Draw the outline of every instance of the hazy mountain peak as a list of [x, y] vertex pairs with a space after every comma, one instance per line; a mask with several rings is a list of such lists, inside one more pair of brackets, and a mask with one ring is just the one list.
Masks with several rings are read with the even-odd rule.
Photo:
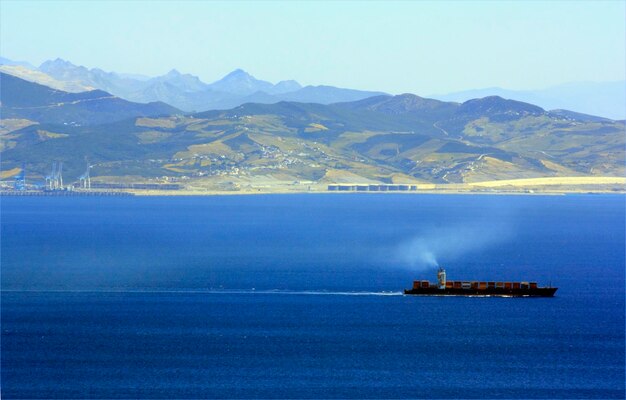
[[242, 69], [237, 69], [226, 75], [226, 76], [210, 85], [211, 89], [222, 92], [232, 93], [242, 95], [249, 95], [259, 91], [269, 92], [274, 85], [266, 81], [259, 80]]
[[[76, 65], [66, 60], [59, 58], [46, 61], [39, 66], [39, 70], [50, 75], [55, 78], [61, 80], [66, 80], [79, 81], [85, 85], [97, 87], [97, 82], [89, 77], [90, 71], [87, 67]], [[94, 70], [94, 74], [102, 75], [104, 71]]]
[[184, 92], [198, 92], [206, 89], [207, 85], [196, 76], [189, 74], [184, 74], [175, 69], [171, 69], [167, 74], [147, 80], [148, 85], [144, 90], [145, 93], [156, 93], [155, 88], [165, 83], [171, 86], [171, 90], [181, 90]]
[[279, 94], [291, 92], [296, 91], [302, 88], [302, 87], [297, 81], [293, 80], [283, 80], [274, 85], [274, 86], [271, 90], [272, 95], [273, 94]]
[[226, 75], [226, 77], [233, 76], [248, 76], [252, 77], [251, 75], [244, 70], [239, 68], [238, 68]]
[[43, 70], [53, 68], [77, 68], [78, 66], [68, 61], [61, 58], [57, 58], [53, 60], [48, 60], [42, 63], [39, 68]]
[[242, 69], [236, 69], [226, 75], [222, 78], [214, 83], [222, 82], [237, 81], [241, 81], [245, 80], [250, 81], [256, 81], [257, 79], [253, 76], [247, 72]]
[[279, 81], [275, 86], [284, 85], [297, 85], [298, 87], [302, 87], [301, 86], [297, 81], [293, 80], [281, 80], [283, 81]]

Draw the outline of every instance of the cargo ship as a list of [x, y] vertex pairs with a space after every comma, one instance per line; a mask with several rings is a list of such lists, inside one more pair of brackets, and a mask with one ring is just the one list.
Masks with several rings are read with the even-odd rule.
[[504, 282], [490, 281], [450, 281], [446, 279], [446, 271], [439, 267], [436, 284], [426, 280], [414, 280], [412, 289], [405, 289], [403, 294], [410, 295], [451, 296], [488, 296], [511, 297], [553, 297], [558, 288], [554, 287], [538, 287], [537, 282], [512, 282], [508, 281]]

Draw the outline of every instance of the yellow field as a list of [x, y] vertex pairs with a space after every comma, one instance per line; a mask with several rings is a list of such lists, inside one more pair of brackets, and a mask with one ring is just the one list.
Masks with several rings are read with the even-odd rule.
[[523, 187], [536, 186], [559, 185], [612, 185], [610, 184], [626, 185], [626, 177], [605, 177], [600, 176], [596, 177], [555, 177], [533, 178], [521, 179], [501, 180], [477, 182], [467, 184], [468, 186], [487, 187], [491, 188], [495, 187], [508, 186]]
[[9, 169], [11, 170], [0, 171], [0, 178], [4, 179], [12, 177], [17, 175], [21, 172], [21, 168], [15, 167], [17, 168]]
[[176, 125], [176, 121], [171, 118], [149, 118], [143, 117], [145, 118], [137, 118], [135, 125], [138, 126], [143, 127], [166, 128], [174, 128]]
[[43, 130], [37, 130], [37, 133], [41, 140], [54, 139], [62, 138], [67, 137], [70, 135], [66, 134], [55, 133]]

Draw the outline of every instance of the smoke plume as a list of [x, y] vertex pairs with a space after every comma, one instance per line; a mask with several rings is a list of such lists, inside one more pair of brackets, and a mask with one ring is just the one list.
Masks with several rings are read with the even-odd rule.
[[433, 228], [425, 230], [398, 246], [395, 252], [397, 262], [411, 269], [425, 269], [437, 267], [442, 259], [447, 262], [457, 259], [499, 244], [508, 240], [511, 232], [498, 225], [485, 228], [484, 222], [474, 226], [456, 226], [444, 228]]

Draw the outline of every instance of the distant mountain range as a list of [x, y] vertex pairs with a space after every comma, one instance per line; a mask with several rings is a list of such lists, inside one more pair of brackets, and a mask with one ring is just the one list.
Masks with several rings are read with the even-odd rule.
[[503, 89], [498, 87], [458, 92], [441, 95], [432, 95], [428, 97], [446, 101], [463, 102], [471, 99], [489, 96], [498, 96], [538, 105], [545, 109], [566, 109], [593, 115], [597, 115], [616, 120], [626, 120], [626, 81], [616, 81], [614, 82], [581, 82], [564, 84], [545, 89], [520, 91]]
[[[15, 61], [0, 57], [0, 71], [34, 82], [69, 92], [99, 89], [130, 101], [144, 103], [161, 101], [187, 112], [217, 109], [227, 109], [250, 102], [271, 104], [281, 101], [290, 101], [326, 104], [354, 101], [386, 93], [337, 88], [323, 85], [303, 87], [294, 80], [281, 81], [275, 84], [257, 79], [241, 69], [237, 69], [216, 82], [208, 84], [193, 75], [181, 73], [174, 69], [162, 76], [150, 77], [142, 75], [107, 72], [97, 68], [89, 69], [61, 59], [49, 60], [36, 67], [25, 61]], [[495, 96], [536, 104], [545, 109], [565, 109], [591, 115], [597, 115], [616, 120], [626, 119], [626, 81], [597, 83], [591, 82], [570, 83], [539, 90], [516, 91], [496, 87], [443, 94], [435, 94], [428, 97], [444, 101], [463, 102], [471, 99]]]
[[155, 102], [164, 102], [187, 112], [231, 108], [248, 102], [267, 103], [275, 103], [281, 101], [296, 101], [326, 104], [341, 101], [352, 101], [384, 93], [339, 88], [328, 86], [310, 86], [302, 87], [298, 82], [291, 80], [282, 81], [275, 84], [257, 79], [241, 69], [237, 69], [219, 80], [210, 84], [202, 82], [198, 77], [173, 70], [162, 76], [154, 77], [107, 72], [97, 68], [89, 69], [61, 59], [50, 60], [43, 63], [37, 68], [25, 63], [19, 63], [4, 58], [0, 60], [0, 71], [34, 82], [69, 91], [96, 89], [102, 90], [129, 101], [144, 103]]
[[[625, 176], [625, 122], [563, 110], [547, 111], [532, 104], [491, 96], [459, 103], [424, 98], [410, 94], [374, 96], [354, 101], [326, 104], [283, 101], [273, 104], [247, 103], [228, 110], [213, 110], [188, 114], [162, 103], [141, 104], [127, 101], [100, 90], [77, 93], [63, 92], [2, 73], [0, 77], [2, 154], [2, 171], [16, 171], [24, 163], [32, 176], [44, 176], [54, 161], [62, 161], [69, 181], [85, 171], [85, 159], [93, 165], [92, 176], [95, 181], [143, 181], [165, 176], [205, 187], [242, 186], [264, 181], [468, 183], [494, 180], [541, 177]], [[256, 81], [235, 79], [241, 92], [249, 92]], [[184, 77], [178, 84], [193, 87], [200, 83]]]
[[25, 119], [42, 123], [70, 124], [75, 125], [92, 125], [105, 123], [142, 116], [148, 117], [170, 115], [182, 112], [181, 111], [162, 102], [142, 103], [133, 103], [100, 90], [94, 90], [75, 93], [66, 92], [23, 80], [14, 76], [0, 72], [0, 112], [3, 119]]

